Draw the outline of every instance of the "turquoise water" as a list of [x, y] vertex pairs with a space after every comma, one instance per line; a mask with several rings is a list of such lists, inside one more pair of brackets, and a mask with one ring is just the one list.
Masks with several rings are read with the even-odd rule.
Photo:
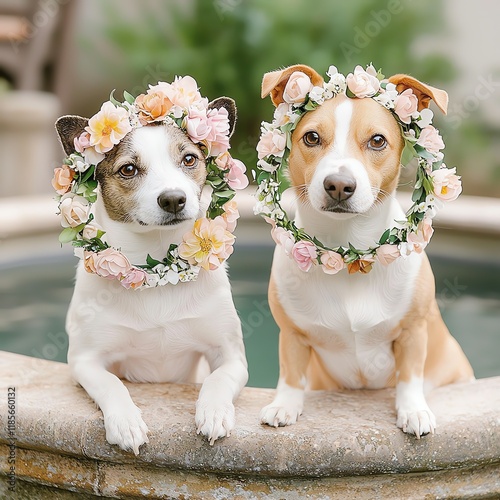
[[[59, 258], [41, 261], [27, 261], [0, 268], [0, 349], [45, 359], [66, 361], [67, 339], [64, 329], [64, 318], [72, 293], [75, 258]], [[445, 321], [471, 361], [477, 377], [500, 375], [500, 266], [437, 258], [430, 255], [436, 279], [437, 296]], [[230, 273], [235, 303], [241, 319], [249, 364], [250, 386], [275, 387], [278, 375], [278, 330], [271, 316], [267, 301], [267, 282], [271, 265], [273, 247], [269, 245], [245, 245], [238, 249], [230, 260]]]

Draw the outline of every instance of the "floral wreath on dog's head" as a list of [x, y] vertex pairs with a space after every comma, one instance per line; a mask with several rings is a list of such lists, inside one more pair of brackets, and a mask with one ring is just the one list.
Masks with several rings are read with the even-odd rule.
[[[331, 80], [315, 87], [308, 75], [300, 71], [292, 73], [283, 91], [283, 101], [276, 107], [273, 123], [262, 122], [260, 141], [257, 146], [258, 158], [256, 177], [258, 183], [257, 200], [254, 212], [263, 216], [272, 226], [271, 233], [276, 244], [282, 245], [287, 255], [295, 260], [300, 269], [307, 272], [315, 266], [320, 266], [326, 274], [334, 274], [347, 266], [349, 273], [369, 273], [375, 260], [386, 266], [399, 257], [406, 257], [412, 252], [421, 253], [433, 234], [432, 220], [443, 201], [455, 200], [461, 192], [461, 182], [455, 168], [446, 168], [441, 151], [445, 146], [437, 129], [431, 125], [433, 114], [427, 107], [418, 112], [418, 99], [410, 87], [399, 93], [395, 84], [385, 80], [382, 74], [369, 64], [366, 71], [359, 65], [346, 78], [332, 65], [327, 73]], [[371, 98], [392, 112], [400, 126], [405, 143], [400, 164], [407, 165], [413, 158], [417, 158], [418, 165], [411, 206], [404, 221], [395, 221], [396, 227], [386, 229], [375, 246], [366, 249], [358, 249], [351, 245], [329, 248], [297, 226], [290, 220], [280, 204], [282, 194], [289, 185], [285, 176], [291, 145], [291, 136], [301, 117], [340, 93], [352, 98]]]
[[[215, 270], [231, 255], [235, 238], [233, 234], [239, 215], [235, 201], [231, 201], [235, 194], [234, 189], [243, 189], [248, 184], [243, 163], [231, 157], [228, 151], [230, 132], [229, 115], [226, 108], [209, 109], [208, 100], [200, 95], [196, 82], [191, 76], [180, 77], [176, 77], [172, 84], [160, 82], [136, 98], [124, 91], [125, 102], [120, 103], [111, 95], [110, 100], [103, 104], [100, 111], [90, 119], [84, 131], [74, 139], [75, 152], [69, 155], [62, 166], [55, 169], [52, 184], [58, 195], [61, 224], [64, 228], [59, 237], [61, 243], [72, 243], [78, 256], [84, 260], [84, 266], [87, 271], [108, 279], [117, 280], [126, 288], [139, 289], [196, 280], [200, 269]], [[172, 123], [184, 131], [192, 141], [200, 146], [206, 158], [207, 177], [206, 182], [212, 189], [211, 200], [205, 216], [196, 220], [193, 229], [184, 235], [181, 244], [171, 244], [163, 261], [154, 260], [149, 254], [144, 265], [132, 265], [124, 254], [108, 245], [102, 238], [105, 233], [93, 220], [91, 208], [97, 197], [96, 168], [106, 154], [132, 130], [152, 123]]]

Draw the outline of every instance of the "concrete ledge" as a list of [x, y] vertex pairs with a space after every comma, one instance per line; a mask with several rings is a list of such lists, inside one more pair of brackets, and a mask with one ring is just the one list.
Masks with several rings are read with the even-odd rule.
[[[395, 497], [424, 498], [428, 493], [434, 498], [477, 498], [500, 493], [500, 377], [436, 389], [428, 399], [438, 421], [437, 434], [418, 440], [403, 433], [394, 425], [393, 390], [370, 391], [316, 392], [308, 394], [304, 414], [296, 425], [275, 430], [258, 424], [259, 409], [272, 400], [273, 390], [245, 388], [237, 402], [237, 424], [232, 436], [219, 441], [212, 447], [195, 433], [194, 408], [198, 390], [196, 386], [168, 384], [126, 384], [150, 429], [150, 443], [142, 447], [138, 458], [106, 443], [102, 415], [83, 390], [72, 383], [67, 365], [1, 352], [0, 394], [0, 475], [9, 472], [9, 436], [7, 432], [7, 388], [16, 387], [16, 496], [11, 498], [56, 498], [29, 493], [38, 484], [86, 494], [119, 498], [149, 497], [154, 498], [304, 498], [307, 494], [324, 498], [375, 498]], [[0, 484], [0, 496], [8, 491], [3, 480]]]

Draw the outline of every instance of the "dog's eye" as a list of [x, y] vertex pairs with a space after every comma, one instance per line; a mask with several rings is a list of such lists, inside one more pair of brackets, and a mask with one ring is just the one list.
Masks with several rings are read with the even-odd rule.
[[134, 177], [138, 174], [139, 170], [136, 166], [131, 164], [129, 164], [122, 166], [118, 171], [119, 175], [125, 179], [129, 179]]
[[380, 151], [384, 149], [387, 145], [387, 141], [385, 137], [381, 135], [377, 134], [376, 134], [369, 140], [368, 144], [368, 148], [376, 151]]
[[318, 133], [313, 131], [308, 131], [303, 137], [304, 142], [306, 145], [311, 147], [320, 145], [321, 142], [320, 137]]
[[197, 165], [198, 161], [198, 159], [195, 155], [191, 154], [186, 154], [183, 159], [182, 161], [182, 165], [184, 165], [186, 167], [191, 168]]

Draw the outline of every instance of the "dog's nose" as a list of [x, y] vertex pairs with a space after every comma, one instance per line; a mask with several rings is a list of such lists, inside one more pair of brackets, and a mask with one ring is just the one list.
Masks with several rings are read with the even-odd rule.
[[177, 189], [173, 190], [166, 191], [160, 194], [157, 200], [159, 206], [165, 211], [169, 213], [176, 214], [181, 211], [182, 211], [185, 206], [186, 202], [186, 194], [182, 190]]
[[327, 176], [324, 180], [323, 184], [325, 190], [331, 198], [337, 201], [342, 201], [346, 200], [352, 196], [356, 188], [356, 181], [352, 176], [344, 174], [332, 174]]

